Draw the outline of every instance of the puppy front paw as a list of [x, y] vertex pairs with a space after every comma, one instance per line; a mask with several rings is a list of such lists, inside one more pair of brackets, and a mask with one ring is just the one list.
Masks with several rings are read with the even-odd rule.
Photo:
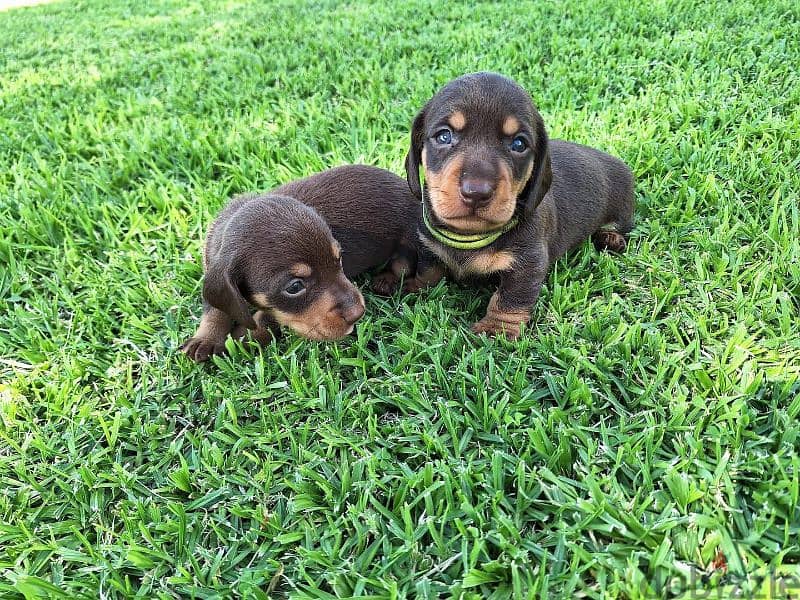
[[259, 310], [252, 316], [257, 325], [256, 329], [251, 330], [240, 324], [235, 327], [231, 333], [231, 337], [240, 342], [253, 341], [263, 346], [269, 345], [272, 340], [278, 338], [280, 334], [280, 329], [278, 324], [273, 321], [266, 311]]
[[226, 352], [225, 344], [215, 339], [199, 337], [192, 337], [187, 340], [180, 348], [188, 357], [196, 362], [204, 362], [212, 355], [220, 355]]
[[373, 277], [371, 284], [371, 287], [374, 292], [382, 296], [392, 296], [398, 289], [399, 278], [392, 271], [386, 271]]
[[503, 335], [510, 340], [514, 340], [518, 339], [521, 333], [521, 322], [508, 322], [502, 321], [489, 317], [485, 317], [471, 326], [471, 331], [476, 334], [485, 334], [492, 337]]
[[503, 335], [510, 340], [515, 340], [519, 338], [522, 325], [528, 322], [530, 318], [530, 314], [527, 308], [504, 309], [499, 306], [499, 296], [496, 292], [490, 300], [486, 314], [483, 318], [472, 326], [473, 333], [480, 334], [486, 334], [492, 337]]

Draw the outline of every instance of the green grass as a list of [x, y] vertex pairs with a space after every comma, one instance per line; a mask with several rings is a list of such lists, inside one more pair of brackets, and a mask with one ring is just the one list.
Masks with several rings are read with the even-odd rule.
[[[589, 1], [448, 5], [414, 1], [395, 7], [365, 3], [70, 1], [0, 13], [0, 596], [9, 598], [250, 597], [333, 598], [686, 597], [692, 587], [723, 594], [778, 577], [787, 586], [800, 578], [800, 206], [800, 76], [800, 10], [796, 2]], [[588, 244], [557, 264], [536, 307], [532, 324], [518, 344], [472, 337], [467, 326], [482, 315], [491, 292], [446, 282], [419, 296], [383, 300], [367, 294], [368, 313], [349, 340], [325, 345], [288, 337], [263, 350], [242, 346], [207, 367], [190, 364], [177, 350], [199, 319], [200, 247], [206, 226], [229, 194], [266, 188], [337, 164], [363, 161], [401, 172], [411, 117], [434, 91], [453, 76], [482, 69], [500, 71], [524, 84], [540, 107], [552, 135], [596, 146], [626, 159], [637, 175], [638, 226], [624, 257], [600, 256]]]

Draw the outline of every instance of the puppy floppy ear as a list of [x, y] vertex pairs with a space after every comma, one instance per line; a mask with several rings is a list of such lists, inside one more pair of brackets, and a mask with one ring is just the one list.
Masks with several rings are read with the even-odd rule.
[[419, 171], [421, 162], [421, 156], [424, 140], [424, 133], [423, 129], [425, 117], [425, 107], [416, 116], [413, 122], [412, 126], [410, 147], [406, 157], [405, 164], [407, 179], [408, 184], [413, 194], [420, 200], [422, 199], [422, 191], [420, 183]]
[[256, 324], [250, 312], [248, 305], [232, 277], [232, 262], [221, 264], [218, 262], [210, 264], [205, 274], [202, 296], [212, 306], [227, 314], [238, 323], [250, 329], [256, 329]]
[[552, 180], [552, 168], [549, 150], [549, 140], [543, 122], [540, 117], [536, 121], [537, 138], [535, 148], [536, 157], [533, 171], [523, 192], [522, 196], [527, 199], [526, 206], [526, 210], [529, 212], [535, 209], [541, 202], [551, 186]]

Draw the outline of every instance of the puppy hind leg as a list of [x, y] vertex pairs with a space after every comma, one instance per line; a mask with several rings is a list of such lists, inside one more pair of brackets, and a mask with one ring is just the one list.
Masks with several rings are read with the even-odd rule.
[[593, 244], [598, 251], [608, 251], [614, 253], [621, 253], [625, 251], [627, 247], [627, 239], [628, 235], [634, 226], [633, 201], [632, 197], [623, 203], [613, 216], [611, 222], [596, 232], [591, 236]]
[[597, 250], [605, 250], [615, 253], [623, 253], [627, 246], [627, 237], [634, 227], [635, 187], [635, 180], [629, 168], [619, 161], [612, 161], [611, 170], [612, 191], [609, 198], [608, 212], [606, 216], [606, 225], [592, 235], [592, 240]]
[[627, 246], [626, 236], [616, 230], [608, 229], [601, 229], [592, 234], [591, 239], [597, 251], [608, 251], [614, 253], [620, 253], [624, 252]]

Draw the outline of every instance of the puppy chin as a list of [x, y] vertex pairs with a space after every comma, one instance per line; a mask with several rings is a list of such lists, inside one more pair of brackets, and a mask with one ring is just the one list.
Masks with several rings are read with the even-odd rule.
[[451, 230], [468, 234], [477, 234], [489, 232], [500, 228], [510, 221], [514, 214], [515, 202], [494, 200], [489, 206], [473, 209], [462, 204], [456, 207], [445, 207], [434, 202], [430, 202], [433, 212], [438, 219]]
[[514, 213], [513, 208], [499, 214], [495, 211], [491, 211], [489, 215], [480, 209], [474, 213], [468, 212], [462, 215], [454, 215], [446, 216], [438, 214], [434, 211], [438, 219], [451, 230], [468, 234], [477, 234], [489, 232], [501, 228], [510, 221]]
[[502, 224], [492, 223], [472, 215], [463, 217], [453, 217], [449, 218], [439, 217], [440, 221], [447, 226], [450, 230], [467, 234], [478, 234], [487, 232], [502, 226]]
[[303, 338], [315, 341], [332, 341], [342, 339], [350, 334], [354, 329], [354, 324], [348, 324], [346, 321], [342, 320], [334, 323], [316, 323], [310, 326], [303, 324], [294, 324], [290, 325], [294, 332]]

